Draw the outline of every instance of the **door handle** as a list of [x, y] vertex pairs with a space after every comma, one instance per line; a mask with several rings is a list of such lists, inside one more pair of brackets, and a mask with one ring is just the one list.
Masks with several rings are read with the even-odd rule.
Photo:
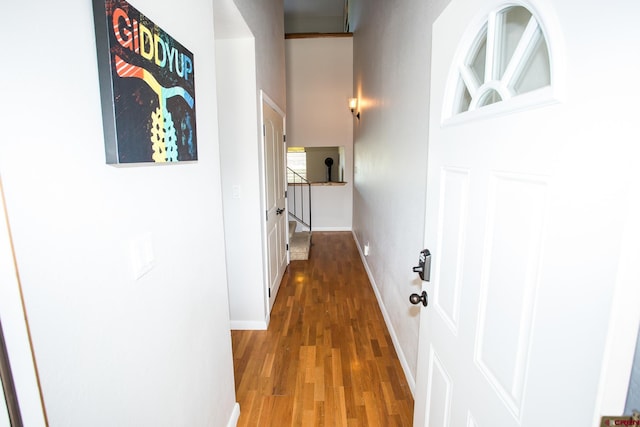
[[429, 249], [425, 249], [420, 252], [419, 261], [419, 265], [414, 267], [413, 268], [413, 272], [417, 272], [423, 281], [430, 281], [431, 259], [431, 255]]
[[282, 208], [277, 208], [276, 211], [276, 215], [281, 215], [284, 211], [284, 209]]
[[426, 291], [422, 291], [420, 295], [415, 293], [410, 295], [409, 299], [412, 304], [416, 305], [420, 303], [425, 307], [428, 305], [428, 295]]

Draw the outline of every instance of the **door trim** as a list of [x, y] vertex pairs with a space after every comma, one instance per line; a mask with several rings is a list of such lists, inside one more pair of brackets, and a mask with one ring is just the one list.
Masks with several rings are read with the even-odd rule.
[[[264, 289], [265, 313], [265, 323], [268, 328], [270, 320], [270, 311], [269, 306], [270, 298], [268, 293], [270, 284], [269, 271], [268, 248], [268, 239], [265, 219], [264, 214], [267, 210], [265, 172], [264, 168], [266, 155], [265, 151], [264, 120], [264, 113], [263, 106], [265, 103], [274, 110], [276, 111], [283, 121], [283, 136], [286, 135], [286, 116], [284, 112], [273, 99], [266, 94], [264, 90], [260, 89], [260, 154], [260, 166], [261, 188], [260, 202], [263, 218], [261, 222], [263, 241], [262, 253], [263, 265]], [[286, 243], [289, 244], [288, 238], [288, 221], [285, 221], [285, 233]], [[289, 254], [287, 251], [287, 267], [290, 263]], [[287, 200], [285, 196], [285, 206], [287, 206]], [[283, 172], [286, 178], [286, 168]]]
[[[6, 365], [2, 368], [9, 368], [12, 377], [15, 395], [6, 397], [11, 420], [17, 426], [25, 425], [48, 426], [48, 420], [33, 345], [18, 267], [15, 254], [1, 176], [0, 177], [0, 270], [5, 272], [0, 279], [0, 312], [2, 316], [3, 340], [6, 347]], [[18, 418], [12, 411], [18, 410], [22, 423], [17, 422]], [[11, 403], [13, 399], [17, 400], [15, 406], [11, 407]]]

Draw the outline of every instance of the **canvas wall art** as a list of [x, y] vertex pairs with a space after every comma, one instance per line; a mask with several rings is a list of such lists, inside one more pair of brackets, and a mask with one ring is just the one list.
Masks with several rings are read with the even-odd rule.
[[124, 0], [93, 0], [94, 15], [105, 142], [106, 160], [108, 164], [159, 163], [197, 160], [196, 115], [194, 65], [193, 54], [161, 28]]

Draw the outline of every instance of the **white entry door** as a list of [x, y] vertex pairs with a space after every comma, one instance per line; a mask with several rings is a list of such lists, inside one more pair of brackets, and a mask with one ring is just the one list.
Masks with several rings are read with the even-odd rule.
[[284, 136], [284, 122], [283, 113], [272, 103], [263, 98], [262, 108], [263, 116], [263, 132], [265, 183], [266, 217], [266, 246], [267, 256], [269, 313], [272, 307], [288, 262], [286, 246], [287, 242], [287, 205], [285, 197], [286, 184], [285, 180], [286, 154]]
[[[421, 313], [416, 392], [415, 426], [498, 427], [561, 425], [594, 426], [605, 407], [603, 392], [611, 378], [627, 375], [634, 341], [618, 349], [624, 362], [610, 369], [611, 344], [617, 337], [611, 324], [624, 300], [636, 295], [640, 277], [636, 268], [630, 272], [623, 262], [638, 246], [638, 173], [638, 87], [628, 81], [638, 81], [639, 63], [624, 56], [637, 49], [640, 38], [634, 19], [640, 16], [638, 3], [619, 1], [604, 3], [573, 1], [526, 1], [526, 9], [511, 10], [495, 0], [453, 0], [433, 26], [432, 72], [425, 246], [432, 252], [431, 281], [424, 284], [430, 303]], [[631, 330], [638, 327], [637, 307], [627, 319]], [[597, 38], [589, 25], [598, 26]]]

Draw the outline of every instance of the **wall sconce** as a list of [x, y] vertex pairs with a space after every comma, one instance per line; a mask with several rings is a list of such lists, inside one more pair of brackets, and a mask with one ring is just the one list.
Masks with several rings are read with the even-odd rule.
[[349, 98], [349, 108], [352, 113], [359, 121], [360, 117], [360, 113], [359, 110], [356, 114], [355, 112], [358, 106], [358, 99], [356, 98]]

